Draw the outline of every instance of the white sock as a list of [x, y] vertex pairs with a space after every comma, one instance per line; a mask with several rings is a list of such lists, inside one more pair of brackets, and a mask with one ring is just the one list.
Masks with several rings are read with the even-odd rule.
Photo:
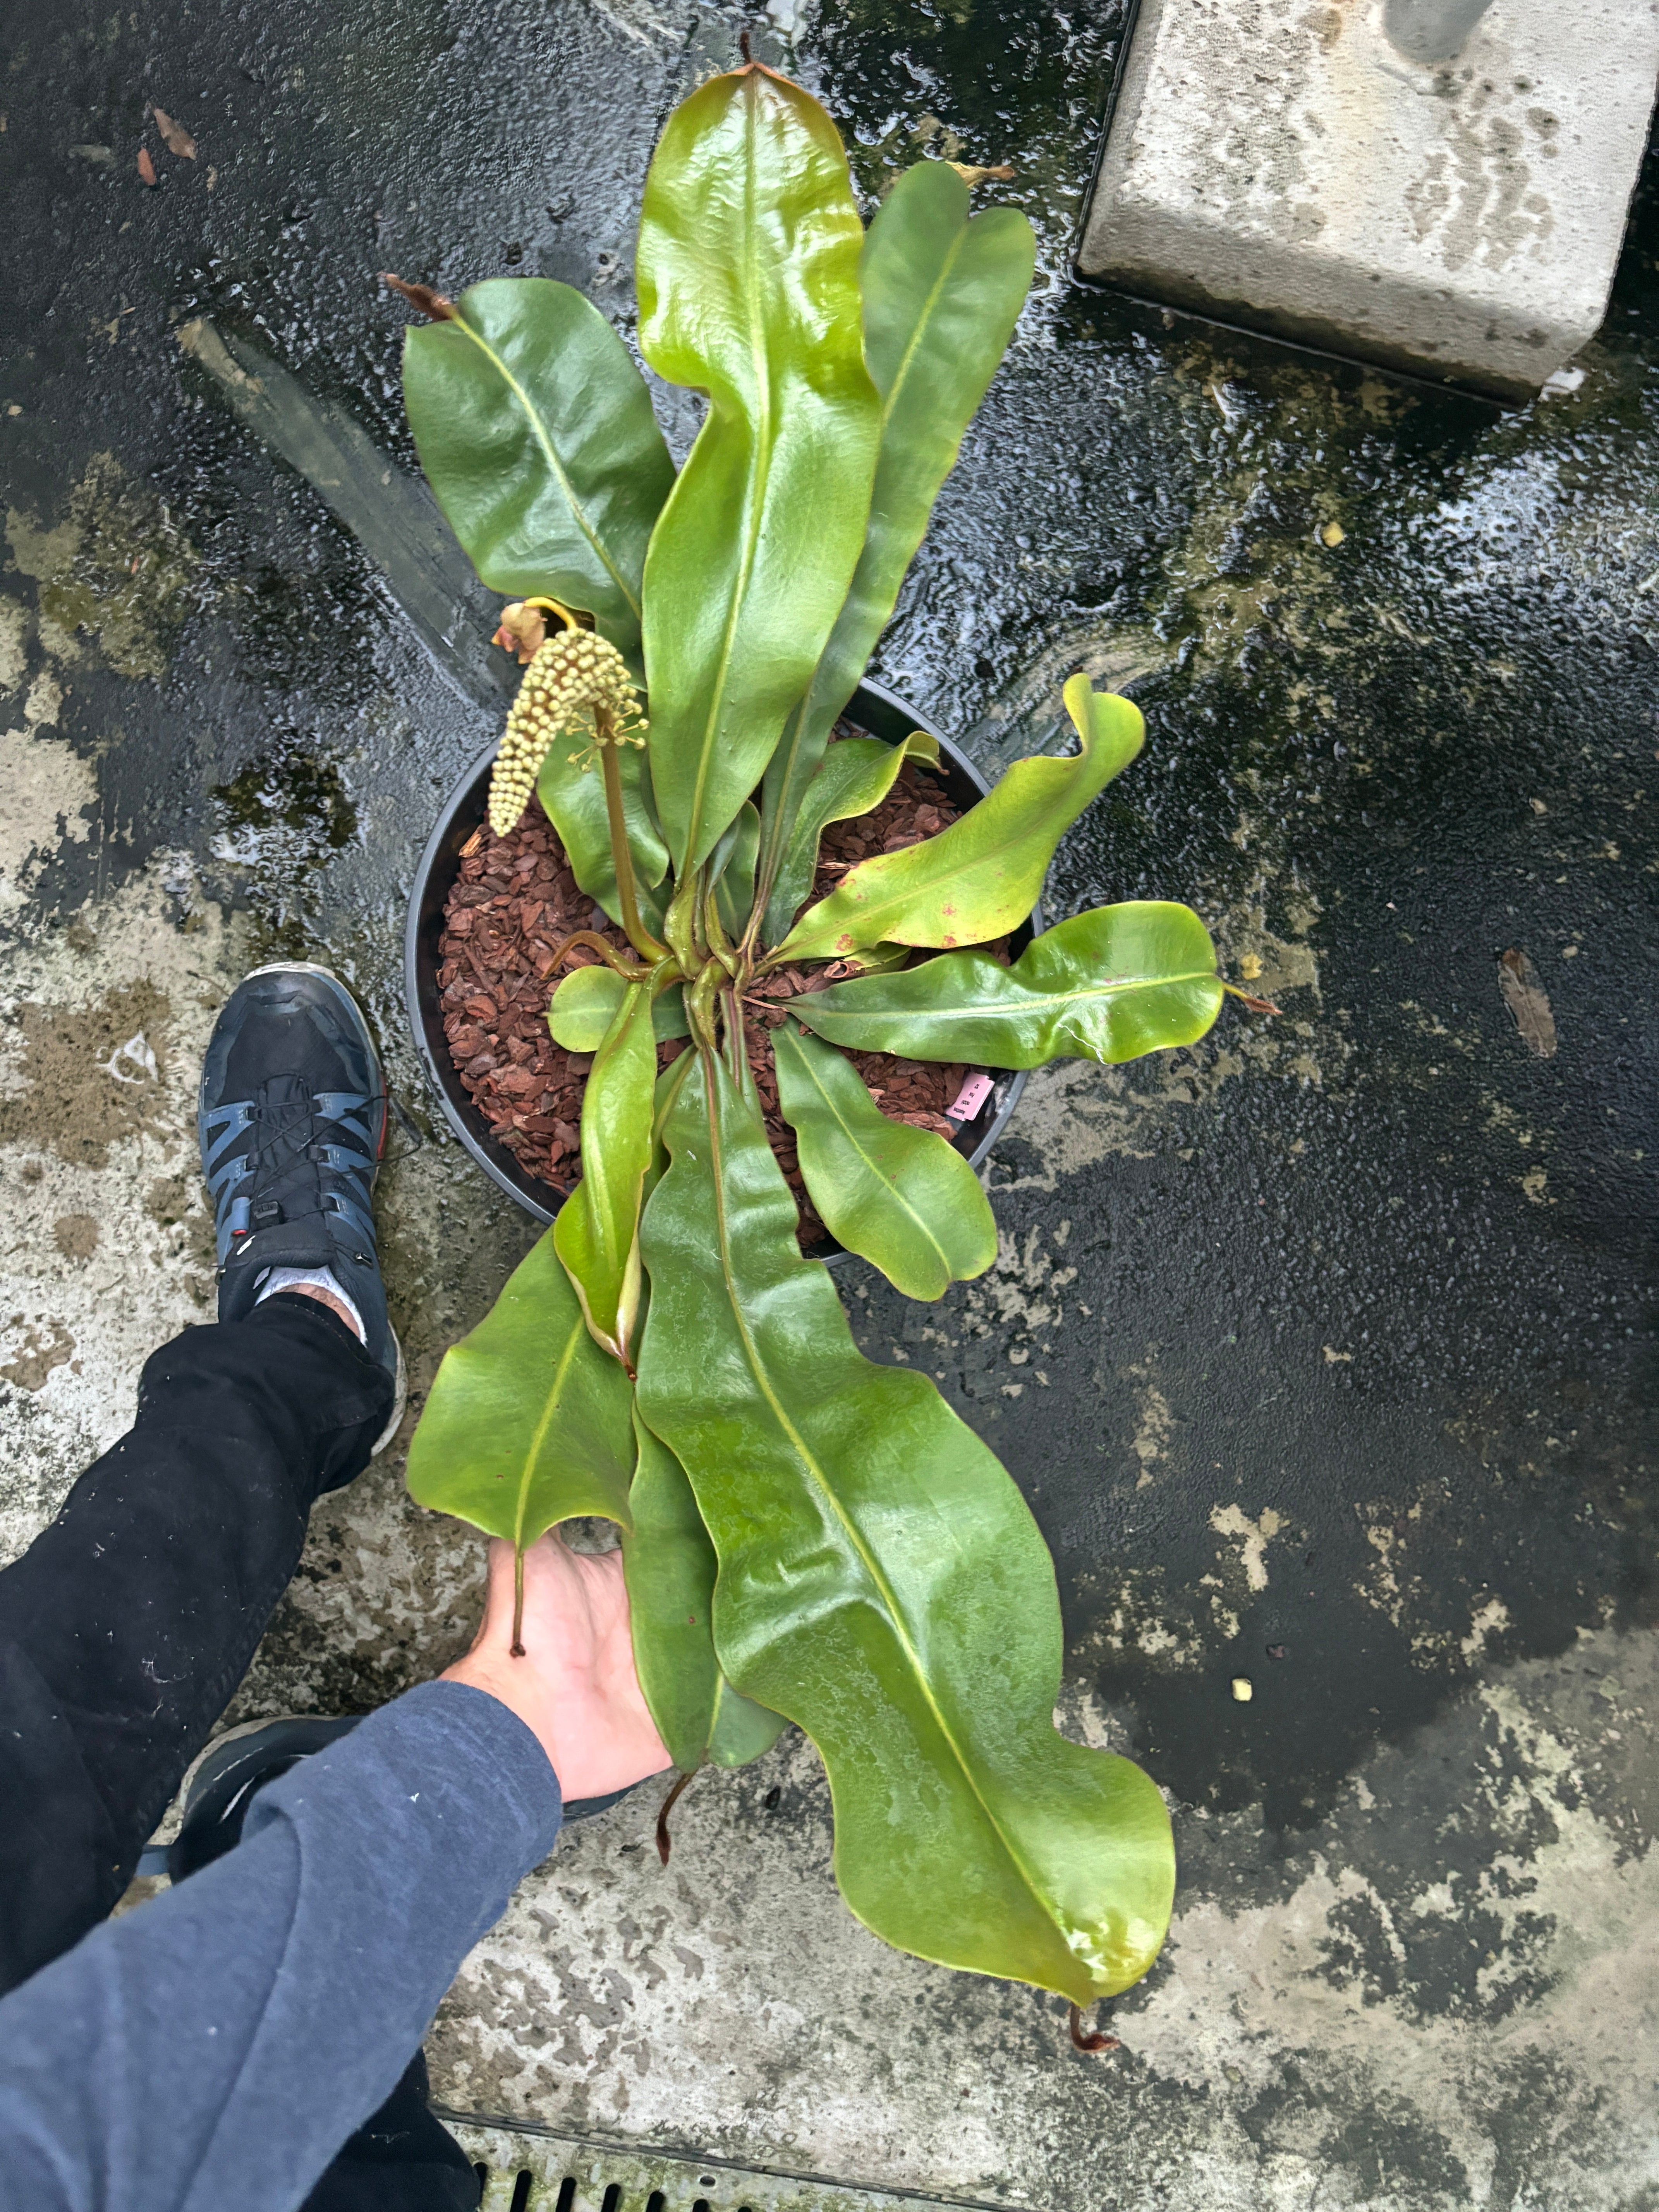
[[309, 1269], [279, 1266], [265, 1272], [256, 1298], [256, 1304], [279, 1291], [310, 1287], [327, 1291], [344, 1306], [360, 1340], [366, 1343], [366, 1331], [359, 1309], [328, 1267]]

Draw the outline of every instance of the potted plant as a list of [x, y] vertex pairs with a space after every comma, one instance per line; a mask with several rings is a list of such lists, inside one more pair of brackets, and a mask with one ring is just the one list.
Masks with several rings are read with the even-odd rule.
[[1064, 689], [1078, 751], [1019, 762], [959, 820], [851, 866], [812, 897], [825, 825], [858, 821], [892, 793], [908, 749], [835, 734], [1018, 316], [1034, 266], [1030, 225], [1007, 208], [970, 216], [969, 188], [950, 164], [925, 161], [900, 178], [866, 234], [832, 121], [800, 87], [754, 63], [702, 84], [667, 120], [646, 185], [638, 254], [639, 349], [660, 377], [707, 394], [707, 417], [677, 474], [626, 347], [581, 294], [545, 280], [485, 282], [453, 302], [405, 287], [434, 319], [407, 337], [406, 398], [423, 468], [484, 583], [512, 597], [501, 635], [527, 663], [490, 786], [492, 833], [512, 835], [535, 790], [578, 885], [618, 927], [568, 931], [546, 961], [547, 1022], [560, 1043], [591, 1057], [580, 1113], [580, 1182], [484, 1321], [445, 1357], [411, 1446], [408, 1480], [416, 1499], [523, 1546], [568, 1517], [605, 1516], [621, 1530], [644, 1694], [682, 1772], [753, 1759], [793, 1721], [823, 1756], [835, 1802], [836, 1875], [847, 1902], [879, 1936], [934, 1961], [1031, 1982], [1084, 2006], [1144, 1974], [1166, 1931], [1175, 1877], [1169, 1820], [1157, 1786], [1128, 1759], [1070, 1743], [1051, 1724], [1063, 1648], [1054, 1569], [1032, 1516], [1000, 1462], [922, 1375], [860, 1357], [827, 1268], [799, 1248], [798, 1207], [763, 1119], [760, 1084], [774, 1085], [807, 1193], [830, 1232], [912, 1297], [932, 1298], [993, 1262], [996, 1225], [977, 1177], [941, 1134], [884, 1115], [846, 1053], [1017, 1070], [1066, 1054], [1115, 1062], [1203, 1035], [1224, 992], [1205, 927], [1187, 907], [1142, 901], [1074, 915], [1009, 959], [994, 949], [1032, 912], [1059, 837], [1142, 745], [1139, 713], [1077, 676]]

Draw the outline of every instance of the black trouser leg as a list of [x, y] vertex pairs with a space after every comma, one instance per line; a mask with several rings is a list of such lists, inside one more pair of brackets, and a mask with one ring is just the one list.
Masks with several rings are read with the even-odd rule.
[[475, 2212], [481, 2196], [481, 2183], [458, 2142], [428, 2110], [428, 2078], [423, 2053], [417, 2052], [390, 2099], [349, 2138], [304, 2203], [301, 2212]]
[[106, 1914], [129, 1883], [140, 1850], [241, 1676], [298, 1559], [313, 1501], [361, 1471], [391, 1410], [392, 1384], [343, 1322], [314, 1300], [277, 1296], [241, 1322], [191, 1328], [146, 1362], [134, 1427], [78, 1480], [57, 1519], [0, 1577], [0, 1993], [72, 1945]]

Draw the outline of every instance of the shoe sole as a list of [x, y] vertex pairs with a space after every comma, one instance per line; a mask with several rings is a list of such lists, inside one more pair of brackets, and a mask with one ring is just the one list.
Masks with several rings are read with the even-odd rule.
[[397, 1357], [394, 1391], [394, 1404], [386, 1426], [371, 1449], [371, 1459], [379, 1456], [392, 1441], [401, 1424], [407, 1405], [407, 1378], [405, 1359], [400, 1340], [388, 1321], [388, 1325]]
[[[353, 993], [337, 974], [324, 964], [302, 961], [270, 963], [250, 971], [244, 981], [270, 974], [302, 974], [317, 977], [331, 983], [344, 1000], [356, 1022], [373, 1062], [387, 1118], [383, 1124], [381, 1143], [383, 1147], [390, 1117], [390, 1096], [383, 1066], [375, 1041]], [[396, 1355], [393, 1406], [389, 1419], [371, 1449], [371, 1458], [378, 1457], [392, 1442], [403, 1419], [407, 1402], [407, 1376], [405, 1358], [399, 1338], [387, 1320]], [[370, 1194], [378, 1180], [381, 1159], [377, 1156]]]

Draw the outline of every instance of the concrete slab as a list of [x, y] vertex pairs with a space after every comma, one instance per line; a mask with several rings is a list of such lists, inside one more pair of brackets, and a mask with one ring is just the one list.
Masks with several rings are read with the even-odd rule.
[[1595, 333], [1604, 315], [1659, 75], [1659, 9], [1651, 0], [1590, 0], [1571, 9], [1537, 0], [1140, 0], [1079, 257], [1080, 270], [1148, 297], [1315, 345], [1512, 398], [1529, 397]]

